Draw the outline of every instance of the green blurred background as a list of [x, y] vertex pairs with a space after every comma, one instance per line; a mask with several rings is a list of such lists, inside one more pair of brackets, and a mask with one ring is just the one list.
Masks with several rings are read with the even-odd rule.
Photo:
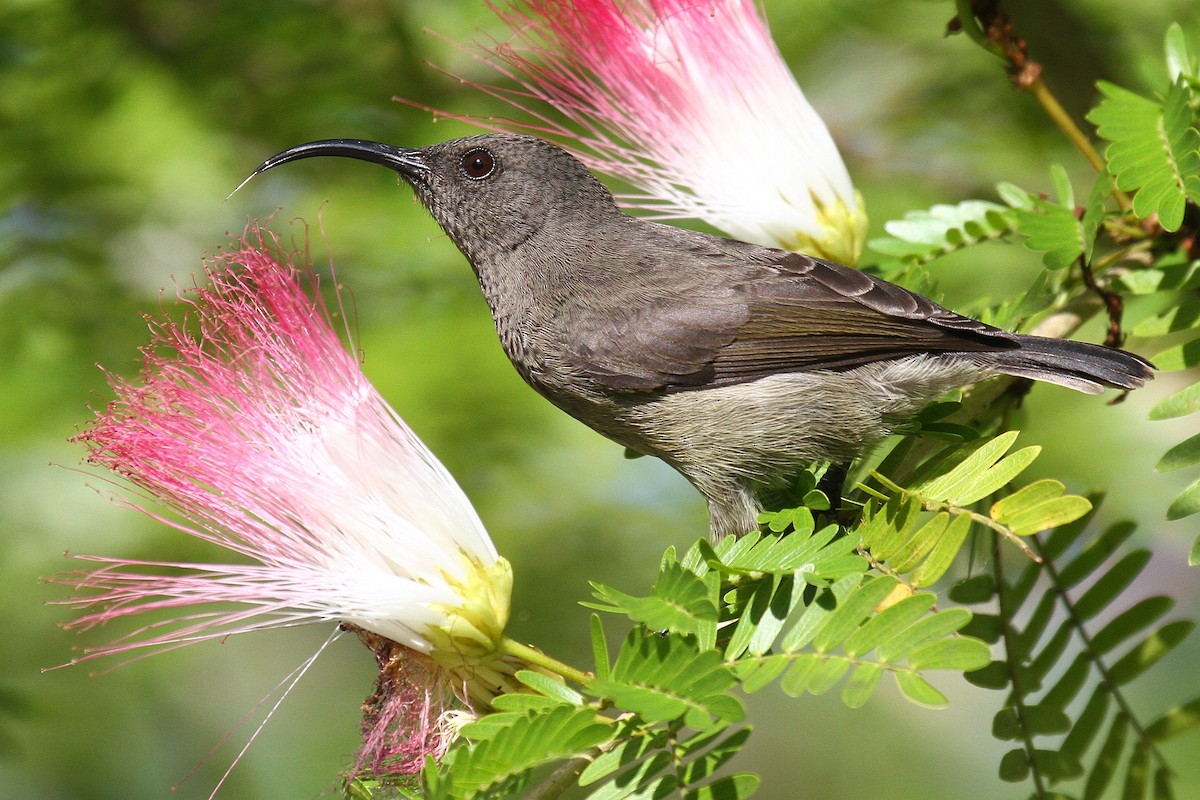
[[[138, 313], [172, 303], [174, 282], [189, 283], [204, 253], [225, 246], [250, 218], [266, 218], [285, 238], [309, 236], [317, 265], [333, 261], [352, 296], [368, 375], [463, 484], [516, 573], [514, 635], [584, 666], [588, 578], [636, 592], [647, 586], [666, 545], [686, 546], [707, 529], [702, 501], [682, 479], [652, 459], [625, 461], [619, 449], [555, 410], [522, 384], [499, 350], [483, 300], [464, 260], [395, 178], [377, 167], [341, 160], [318, 160], [273, 171], [226, 201], [226, 196], [265, 156], [302, 141], [346, 135], [415, 146], [472, 132], [391, 100], [394, 95], [463, 114], [505, 113], [493, 102], [428, 65], [487, 82], [495, 77], [455, 44], [504, 36], [482, 0], [134, 1], [3, 0], [0, 4], [0, 712], [0, 799], [206, 797], [256, 722], [248, 723], [173, 795], [169, 792], [277, 682], [317, 648], [329, 630], [291, 630], [207, 643], [92, 676], [86, 666], [41, 673], [69, 659], [80, 638], [59, 628], [70, 610], [44, 603], [65, 593], [38, 580], [70, 566], [65, 550], [162, 559], [196, 551], [183, 537], [99, 498], [69, 438], [110, 395], [97, 365], [131, 376], [147, 330]], [[1087, 169], [1027, 97], [1014, 93], [998, 66], [963, 38], [943, 36], [954, 4], [924, 0], [764, 0], [772, 28], [797, 77], [834, 132], [871, 215], [873, 233], [908, 209], [973, 197], [993, 198], [997, 179], [1048, 191], [1048, 163], [1063, 162], [1087, 191]], [[757, 730], [739, 767], [764, 774], [763, 798], [1009, 798], [1028, 793], [994, 777], [1003, 746], [988, 733], [1000, 695], [943, 678], [953, 706], [943, 713], [914, 708], [888, 688], [858, 712], [845, 710], [836, 697], [790, 700], [768, 691], [747, 700]], [[1197, 574], [1183, 566], [1196, 522], [1165, 523], [1162, 510], [1188, 478], [1153, 474], [1157, 457], [1184, 432], [1144, 421], [1146, 408], [1180, 384], [1168, 376], [1119, 407], [1045, 386], [1034, 392], [1017, 422], [1047, 449], [1035, 467], [1080, 491], [1113, 485], [1103, 518], [1132, 517], [1157, 555], [1136, 597], [1169, 589], [1185, 614], [1198, 610]], [[336, 775], [357, 747], [358, 704], [372, 690], [373, 660], [348, 637], [323, 656], [267, 727], [221, 791], [225, 799], [336, 797]], [[1007, 3], [1054, 89], [1077, 116], [1092, 104], [1096, 77], [1143, 89], [1156, 85], [1163, 32], [1171, 19], [1200, 31], [1200, 6], [1193, 0], [1031, 0]], [[960, 309], [1008, 295], [1037, 273], [1037, 256], [1002, 245], [937, 265], [942, 300]], [[1200, 688], [1194, 641], [1175, 653], [1132, 692], [1149, 713]], [[1200, 746], [1194, 736], [1170, 745], [1182, 774], [1180, 797], [1200, 798]]]

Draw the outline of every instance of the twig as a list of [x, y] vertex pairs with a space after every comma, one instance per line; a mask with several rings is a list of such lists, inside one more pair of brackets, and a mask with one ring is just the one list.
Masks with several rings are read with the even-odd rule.
[[[1017, 34], [1011, 18], [1001, 5], [1001, 0], [956, 0], [957, 15], [947, 28], [952, 32], [961, 30], [982, 47], [995, 55], [1005, 63], [1007, 72], [1016, 88], [1033, 96], [1051, 120], [1098, 173], [1106, 170], [1106, 162], [1087, 136], [1066, 111], [1043, 79], [1043, 66], [1028, 56], [1028, 43]], [[1114, 187], [1112, 195], [1122, 210], [1129, 210], [1132, 204], [1128, 195]]]
[[1123, 313], [1123, 299], [1120, 294], [1099, 285], [1090, 266], [1081, 257], [1079, 263], [1084, 283], [1092, 291], [1100, 297], [1107, 311], [1109, 319], [1109, 327], [1104, 344], [1109, 347], [1119, 348], [1124, 338], [1121, 329], [1121, 324]]

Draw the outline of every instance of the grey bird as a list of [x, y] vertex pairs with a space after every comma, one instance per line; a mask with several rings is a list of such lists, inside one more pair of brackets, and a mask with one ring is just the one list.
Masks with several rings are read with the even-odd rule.
[[813, 257], [629, 217], [580, 161], [553, 143], [520, 134], [486, 134], [413, 149], [347, 138], [302, 144], [269, 158], [247, 179], [287, 162], [318, 156], [350, 157], [386, 166], [400, 175], [470, 262], [487, 299], [504, 350], [523, 379], [559, 408], [632, 451], [661, 458], [685, 476], [707, 500], [714, 538], [756, 530], [761, 497], [794, 477], [799, 467], [817, 462], [846, 465], [944, 392], [999, 373], [1045, 381], [1089, 393], [1139, 387], [1152, 376], [1150, 364], [1136, 355], [1097, 345], [1011, 333], [957, 314], [920, 295], [860, 271]]

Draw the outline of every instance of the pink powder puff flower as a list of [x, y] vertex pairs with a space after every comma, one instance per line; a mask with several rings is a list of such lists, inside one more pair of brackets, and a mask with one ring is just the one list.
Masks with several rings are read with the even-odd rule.
[[[485, 48], [484, 60], [524, 88], [518, 90], [479, 86], [539, 119], [534, 125], [468, 118], [491, 128], [519, 127], [565, 140], [590, 167], [625, 180], [647, 195], [620, 198], [628, 204], [650, 210], [660, 218], [696, 217], [737, 238], [854, 263], [861, 252], [867, 223], [863, 207], [829, 131], [794, 80], [753, 0], [526, 0], [493, 8], [514, 33], [510, 41]], [[542, 109], [541, 103], [554, 107], [562, 119]]]
[[451, 476], [372, 386], [330, 325], [330, 315], [319, 299], [310, 299], [298, 282], [300, 270], [271, 256], [260, 231], [251, 231], [238, 250], [213, 258], [205, 265], [209, 285], [180, 300], [188, 309], [184, 322], [148, 318], [153, 341], [142, 349], [143, 367], [139, 382], [110, 378], [117, 397], [76, 439], [90, 447], [89, 461], [116, 473], [179, 518], [136, 507], [176, 529], [242, 555], [231, 563], [190, 563], [76, 555], [101, 567], [51, 578], [84, 592], [64, 602], [86, 612], [68, 627], [84, 630], [148, 612], [171, 612], [106, 644], [89, 645], [73, 663], [111, 654], [145, 654], [250, 631], [332, 620], [353, 631], [374, 651], [381, 670], [356, 770], [416, 772], [427, 753], [443, 754], [453, 733], [442, 720], [451, 698], [488, 701], [514, 669], [497, 653], [510, 612], [511, 567], [497, 552], [473, 508]]

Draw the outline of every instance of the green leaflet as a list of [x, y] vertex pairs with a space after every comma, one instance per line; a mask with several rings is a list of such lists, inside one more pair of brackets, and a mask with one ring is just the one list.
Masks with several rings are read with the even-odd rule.
[[1153, 360], [1157, 368], [1162, 371], [1177, 371], [1191, 368], [1200, 365], [1200, 339], [1195, 339], [1173, 345], [1154, 354]]
[[1191, 53], [1183, 30], [1179, 23], [1173, 21], [1168, 28], [1164, 38], [1165, 61], [1170, 79], [1175, 81], [1182, 77], [1192, 83], [1200, 82], [1200, 61], [1195, 54]]
[[1168, 450], [1156, 465], [1155, 469], [1160, 472], [1167, 472], [1200, 463], [1200, 433], [1187, 439]]

